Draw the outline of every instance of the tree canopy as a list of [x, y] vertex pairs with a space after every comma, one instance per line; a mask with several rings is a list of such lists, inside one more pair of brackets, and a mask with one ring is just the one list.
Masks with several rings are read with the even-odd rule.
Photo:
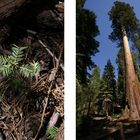
[[96, 24], [96, 15], [92, 12], [86, 9], [82, 8], [77, 8], [76, 19], [76, 63], [77, 77], [82, 81], [86, 81], [88, 72], [87, 73], [87, 68], [92, 69], [94, 64], [93, 61], [91, 60], [91, 56], [96, 55], [94, 54], [98, 52], [99, 43], [95, 38], [98, 34], [99, 36], [99, 30], [97, 25]]
[[83, 7], [86, 0], [76, 0], [76, 6], [77, 8], [82, 7]]
[[108, 15], [109, 13], [109, 18], [112, 22], [111, 28], [112, 26], [113, 31], [110, 35], [109, 37], [112, 41], [116, 41], [119, 40], [119, 42], [122, 38], [122, 28], [125, 28], [125, 30], [127, 34], [128, 38], [133, 35], [133, 34], [136, 30], [138, 26], [138, 19], [137, 19], [132, 7], [128, 4], [123, 2], [116, 1], [115, 3], [114, 1], [114, 6], [112, 8], [109, 12]]

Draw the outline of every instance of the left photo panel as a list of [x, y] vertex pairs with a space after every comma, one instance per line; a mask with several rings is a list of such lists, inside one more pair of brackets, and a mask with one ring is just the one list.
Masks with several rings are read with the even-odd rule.
[[64, 0], [6, 0], [8, 1], [1, 0], [0, 3], [0, 140], [64, 140]]

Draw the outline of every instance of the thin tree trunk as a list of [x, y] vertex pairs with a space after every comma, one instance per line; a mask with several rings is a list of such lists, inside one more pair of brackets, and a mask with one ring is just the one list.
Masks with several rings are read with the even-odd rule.
[[125, 58], [125, 62], [126, 66], [125, 68], [126, 74], [125, 78], [126, 76], [126, 93], [127, 97], [130, 110], [129, 117], [130, 120], [140, 120], [140, 90], [138, 78], [135, 71], [133, 62], [132, 57], [132, 56], [129, 46], [128, 40], [125, 29], [122, 30], [123, 36], [123, 43]]
[[90, 114], [91, 106], [91, 99], [90, 97], [88, 104], [87, 112], [87, 116], [91, 115]]

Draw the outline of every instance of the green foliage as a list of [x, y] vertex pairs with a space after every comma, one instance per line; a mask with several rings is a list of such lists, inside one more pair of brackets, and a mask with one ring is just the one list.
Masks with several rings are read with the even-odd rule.
[[80, 117], [88, 114], [88, 115], [91, 114], [95, 114], [93, 113], [97, 112], [97, 105], [96, 105], [98, 101], [98, 98], [97, 98], [100, 92], [100, 71], [99, 67], [96, 67], [93, 72], [93, 73], [89, 79], [88, 78], [88, 82], [87, 85], [85, 85], [81, 83], [77, 80], [76, 83], [76, 103], [77, 119], [77, 125], [79, 125], [79, 119]]
[[110, 60], [109, 59], [104, 69], [103, 78], [103, 79], [107, 86], [107, 90], [110, 94], [114, 96], [115, 99], [116, 95], [115, 93], [116, 89], [116, 85], [115, 74], [114, 68]]
[[54, 126], [55, 127], [52, 127], [48, 128], [47, 132], [48, 136], [47, 134], [47, 140], [54, 140], [57, 134], [59, 129], [58, 128]]
[[86, 0], [76, 0], [76, 6], [77, 8], [82, 7], [83, 7]]
[[116, 1], [115, 3], [114, 1], [114, 5], [108, 14], [109, 14], [110, 19], [112, 22], [112, 26], [111, 26], [113, 30], [113, 31], [109, 37], [112, 41], [116, 41], [119, 40], [119, 42], [122, 38], [122, 27], [124, 27], [126, 31], [128, 38], [131, 37], [136, 30], [138, 26], [138, 19], [137, 19], [133, 10], [133, 6], [132, 8], [130, 5], [123, 2]]
[[88, 83], [89, 87], [89, 89], [92, 93], [94, 90], [95, 93], [99, 93], [100, 85], [100, 69], [97, 65], [94, 69], [93, 73], [89, 79], [89, 85]]
[[23, 77], [32, 77], [37, 73], [39, 72], [40, 66], [38, 62], [31, 62], [28, 64], [22, 65], [20, 68], [20, 72]]
[[96, 110], [97, 112], [97, 106], [96, 105], [98, 101], [98, 98], [97, 98], [100, 92], [100, 81], [101, 83], [100, 74], [100, 70], [98, 66], [94, 69], [92, 76], [90, 77], [89, 82], [87, 88], [88, 95], [87, 96], [87, 103], [90, 102], [91, 102], [91, 108], [93, 112], [92, 112], [93, 114]]
[[[13, 45], [14, 47], [12, 49], [12, 54], [11, 58], [12, 56], [15, 61], [15, 63], [17, 64], [19, 63], [18, 62], [22, 61], [24, 56], [23, 51], [24, 50], [28, 47], [19, 47], [14, 44]], [[16, 62], [17, 62], [17, 63], [16, 63]]]
[[118, 77], [117, 88], [118, 86], [117, 91], [117, 100], [119, 101], [117, 101], [121, 107], [122, 106], [124, 109], [125, 105], [125, 65], [123, 48], [121, 47], [118, 53], [116, 62], [118, 65]]
[[77, 117], [82, 115], [82, 112], [81, 111], [84, 107], [86, 103], [87, 96], [86, 91], [86, 85], [82, 84], [79, 80], [76, 80], [76, 109]]
[[134, 37], [133, 36], [131, 40], [133, 41], [133, 47], [138, 51], [139, 51], [140, 54], [140, 22], [137, 29], [137, 31]]
[[140, 23], [137, 30], [137, 34], [134, 34], [136, 35], [132, 38], [133, 44], [133, 49], [135, 52], [134, 51], [135, 55], [132, 55], [135, 57], [136, 65], [135, 64], [136, 71], [139, 79], [140, 81]]
[[108, 61], [104, 69], [104, 70], [101, 83], [100, 86], [100, 93], [98, 97], [99, 98], [98, 103], [99, 107], [99, 111], [103, 111], [103, 102], [108, 100], [109, 101], [113, 102], [112, 103], [110, 108], [111, 108], [112, 111], [113, 107], [113, 103], [117, 102], [116, 101], [116, 85], [115, 74], [113, 65], [112, 65], [110, 60], [108, 60]]
[[25, 64], [21, 65], [20, 62], [24, 59], [24, 55], [23, 51], [27, 48], [25, 47], [19, 47], [15, 45], [14, 46], [12, 49], [12, 54], [9, 56], [0, 56], [0, 74], [5, 77], [14, 76], [14, 77], [20, 74], [21, 76], [22, 74], [22, 76], [27, 78], [32, 77], [38, 72], [39, 72], [40, 68], [40, 66], [38, 62], [30, 62], [29, 64]]
[[83, 81], [81, 82], [86, 83], [87, 81], [87, 74], [88, 76], [87, 68], [92, 69], [94, 65], [93, 61], [91, 60], [91, 56], [94, 56], [98, 51], [99, 42], [96, 39], [95, 41], [95, 37], [99, 34], [98, 26], [96, 24], [96, 15], [92, 12], [83, 8], [79, 7], [81, 8], [77, 8], [76, 17], [76, 72], [78, 80]]

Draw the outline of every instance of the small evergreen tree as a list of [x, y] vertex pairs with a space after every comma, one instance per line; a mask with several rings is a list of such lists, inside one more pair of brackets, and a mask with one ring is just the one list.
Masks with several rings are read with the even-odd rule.
[[[99, 112], [101, 112], [101, 109], [104, 113], [105, 111], [108, 115], [109, 110], [111, 110], [109, 111], [113, 110], [113, 105], [115, 104], [116, 100], [116, 84], [115, 75], [114, 68], [110, 60], [108, 60], [106, 65], [105, 66], [102, 78], [100, 89], [99, 100], [98, 104], [100, 105], [99, 108]], [[105, 107], [105, 110], [103, 110], [103, 106], [105, 103], [103, 102], [108, 102], [110, 107], [107, 107], [108, 109], [107, 111]]]
[[91, 76], [89, 80], [89, 82], [87, 88], [87, 96], [88, 100], [87, 98], [88, 106], [88, 113], [86, 114], [90, 114], [91, 108], [93, 112], [91, 113], [95, 113], [96, 110], [97, 112], [97, 106], [98, 98], [97, 98], [100, 92], [100, 70], [98, 66], [95, 68], [94, 69], [93, 74]]
[[115, 93], [116, 89], [116, 85], [115, 74], [114, 68], [110, 60], [108, 60], [106, 65], [104, 69], [103, 77], [102, 77], [105, 82], [107, 85], [107, 89], [112, 96], [113, 96], [113, 100], [117, 99], [116, 98], [116, 91]]

